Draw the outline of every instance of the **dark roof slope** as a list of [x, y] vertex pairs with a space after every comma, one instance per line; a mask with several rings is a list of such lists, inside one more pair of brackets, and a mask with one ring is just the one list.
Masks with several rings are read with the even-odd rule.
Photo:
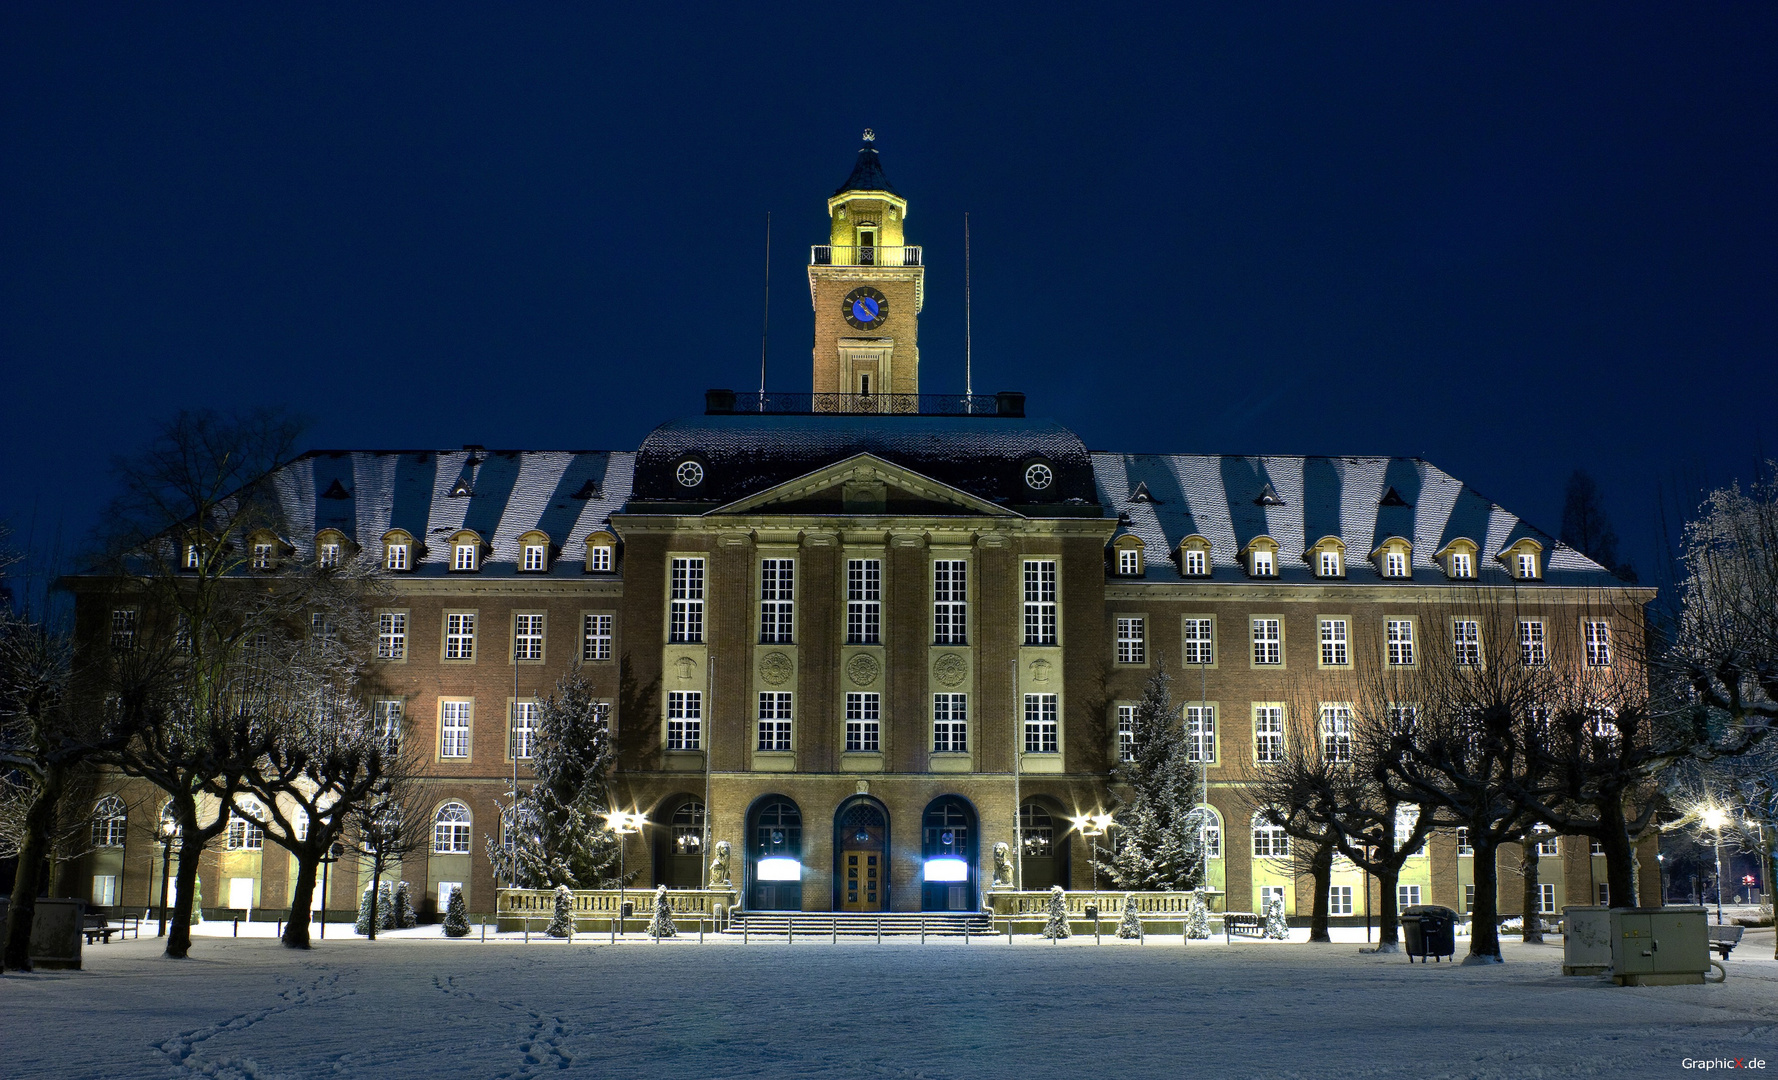
[[868, 146], [860, 149], [852, 172], [843, 185], [834, 192], [835, 196], [848, 191], [881, 191], [898, 194], [884, 173], [876, 150]]

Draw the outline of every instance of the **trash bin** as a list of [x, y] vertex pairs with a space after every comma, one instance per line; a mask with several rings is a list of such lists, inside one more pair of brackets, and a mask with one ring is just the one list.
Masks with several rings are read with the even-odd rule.
[[1407, 949], [1411, 963], [1414, 956], [1425, 958], [1455, 957], [1455, 925], [1459, 915], [1453, 909], [1435, 905], [1414, 905], [1405, 910], [1402, 920], [1407, 939]]

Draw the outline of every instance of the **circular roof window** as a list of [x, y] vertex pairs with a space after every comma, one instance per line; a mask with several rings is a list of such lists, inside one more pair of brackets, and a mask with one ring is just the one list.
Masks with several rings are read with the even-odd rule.
[[1040, 491], [1050, 487], [1054, 479], [1052, 470], [1046, 464], [1037, 463], [1029, 466], [1025, 472], [1025, 483], [1033, 490]]
[[681, 463], [676, 470], [676, 480], [684, 487], [693, 488], [701, 484], [704, 478], [704, 470], [701, 464], [695, 461], [688, 460]]

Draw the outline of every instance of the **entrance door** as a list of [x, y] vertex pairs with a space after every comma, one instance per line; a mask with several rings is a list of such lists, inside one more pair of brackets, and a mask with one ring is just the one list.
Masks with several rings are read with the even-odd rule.
[[842, 812], [839, 830], [839, 863], [840, 875], [838, 904], [841, 911], [874, 912], [888, 910], [887, 821], [881, 810], [871, 803], [858, 803]]

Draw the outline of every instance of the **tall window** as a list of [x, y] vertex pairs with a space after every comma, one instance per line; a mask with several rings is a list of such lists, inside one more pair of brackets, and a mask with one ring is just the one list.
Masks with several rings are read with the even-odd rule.
[[1412, 620], [1386, 620], [1386, 636], [1388, 664], [1394, 666], [1412, 666], [1414, 661], [1413, 625]]
[[122, 800], [114, 795], [107, 795], [96, 804], [92, 820], [92, 847], [123, 847], [125, 843], [127, 820], [127, 809]]
[[583, 661], [609, 661], [612, 657], [612, 636], [613, 616], [609, 614], [586, 614], [583, 619]]
[[1466, 827], [1457, 827], [1456, 832], [1456, 848], [1458, 857], [1471, 857], [1475, 854], [1470, 842], [1470, 830]]
[[1118, 662], [1126, 664], [1142, 664], [1146, 662], [1145, 639], [1145, 619], [1141, 617], [1118, 617], [1116, 621], [1116, 653]]
[[1221, 822], [1214, 809], [1200, 804], [1197, 809], [1201, 816], [1200, 836], [1206, 858], [1217, 859], [1223, 858]]
[[1543, 620], [1521, 620], [1519, 626], [1522, 664], [1526, 666], [1544, 666], [1548, 660], [1545, 645], [1545, 626]]
[[1260, 813], [1256, 813], [1252, 820], [1253, 856], [1257, 858], [1288, 858], [1290, 853], [1290, 840], [1284, 829], [1267, 821]]
[[595, 545], [590, 549], [589, 560], [589, 569], [593, 572], [605, 573], [611, 571], [613, 567], [613, 548], [608, 545]]
[[1185, 574], [1189, 576], [1204, 576], [1208, 575], [1207, 564], [1207, 553], [1202, 549], [1186, 549], [1184, 554]]
[[403, 702], [398, 699], [380, 699], [373, 703], [373, 732], [382, 742], [387, 753], [392, 754], [398, 752], [402, 733]]
[[761, 562], [760, 600], [760, 642], [789, 644], [794, 641], [794, 561], [790, 559], [766, 559]]
[[933, 751], [937, 753], [963, 753], [968, 751], [967, 718], [967, 695], [960, 693], [940, 693], [933, 696]]
[[1281, 644], [1281, 620], [1274, 618], [1253, 618], [1252, 625], [1253, 664], [1258, 665], [1278, 665], [1282, 663]]
[[1540, 827], [1534, 831], [1538, 838], [1537, 843], [1537, 852], [1539, 856], [1557, 856], [1559, 852], [1559, 841], [1557, 836], [1546, 828]]
[[791, 751], [792, 696], [790, 692], [761, 692], [758, 696], [758, 719], [757, 750], [770, 752]]
[[1130, 761], [1134, 759], [1134, 728], [1136, 705], [1118, 705], [1117, 710], [1118, 761]]
[[668, 693], [667, 724], [667, 750], [672, 751], [701, 751], [702, 705], [702, 691], [673, 691]]
[[1329, 896], [1329, 915], [1351, 915], [1353, 911], [1352, 886], [1331, 886]]
[[258, 801], [247, 799], [235, 805], [228, 824], [225, 845], [227, 850], [262, 850], [264, 845], [264, 833], [262, 823], [264, 812]]
[[390, 543], [386, 549], [386, 569], [394, 571], [406, 571], [409, 566], [409, 546], [404, 543]]
[[446, 616], [445, 660], [474, 660], [475, 626], [475, 615], [471, 613], [453, 613]]
[[384, 612], [379, 614], [379, 627], [377, 653], [378, 659], [389, 660], [397, 660], [404, 659], [407, 633], [407, 614], [400, 612]]
[[124, 650], [133, 648], [136, 642], [137, 628], [137, 611], [131, 607], [112, 610], [110, 644], [113, 649]]
[[441, 733], [440, 756], [444, 758], [468, 758], [470, 753], [470, 722], [471, 702], [467, 700], [448, 700], [441, 702]]
[[454, 553], [452, 568], [457, 571], [473, 571], [477, 568], [478, 554], [478, 544], [474, 542], [455, 544], [453, 548]]
[[1202, 704], [1184, 706], [1184, 718], [1188, 760], [1203, 764], [1213, 764], [1215, 760], [1215, 727], [1214, 706]]
[[1539, 883], [1538, 912], [1542, 914], [1553, 914], [1556, 910], [1555, 883]]
[[963, 560], [938, 560], [933, 563], [933, 639], [935, 644], [967, 645], [967, 566]]
[[514, 618], [514, 658], [523, 661], [539, 661], [543, 659], [544, 636], [544, 615], [540, 613], [516, 614]]
[[1057, 694], [1025, 694], [1024, 753], [1057, 753], [1059, 748]]
[[1591, 667], [1605, 667], [1611, 665], [1610, 637], [1610, 627], [1608, 622], [1588, 620], [1584, 624], [1586, 664]]
[[1135, 549], [1126, 548], [1118, 550], [1118, 574], [1122, 576], [1136, 576], [1140, 574], [1140, 552]]
[[1284, 761], [1283, 726], [1283, 710], [1281, 706], [1255, 706], [1254, 711], [1255, 749], [1256, 762], [1265, 763], [1277, 763]]
[[1027, 801], [1021, 806], [1019, 816], [1019, 837], [1023, 855], [1034, 857], [1052, 856], [1054, 852], [1054, 820], [1047, 810], [1035, 802]]
[[1052, 560], [1025, 560], [1023, 564], [1023, 586], [1024, 644], [1029, 645], [1055, 645], [1057, 641], [1057, 563]]
[[1453, 622], [1453, 657], [1455, 664], [1463, 666], [1479, 666], [1481, 662], [1481, 652], [1479, 638], [1479, 622], [1475, 620], [1466, 620], [1460, 619]]
[[1321, 710], [1321, 722], [1324, 756], [1329, 762], [1350, 762], [1353, 757], [1353, 750], [1351, 730], [1351, 708], [1343, 705], [1322, 705]]
[[1318, 573], [1320, 577], [1329, 578], [1336, 578], [1342, 576], [1341, 557], [1337, 551], [1323, 551], [1319, 554], [1318, 565], [1319, 563]]
[[1184, 662], [1189, 665], [1194, 664], [1202, 664], [1206, 665], [1214, 663], [1212, 620], [1208, 618], [1187, 618], [1182, 621], [1184, 641]]
[[471, 849], [472, 820], [468, 806], [453, 800], [442, 805], [436, 814], [434, 824], [433, 853], [438, 854], [468, 854]]
[[1348, 624], [1346, 619], [1322, 619], [1320, 625], [1321, 663], [1325, 666], [1349, 666], [1348, 637]]
[[1470, 579], [1475, 576], [1472, 556], [1466, 552], [1453, 552], [1450, 557], [1451, 576], [1456, 579]]
[[513, 709], [511, 740], [512, 755], [516, 759], [528, 759], [533, 756], [539, 715], [539, 704], [534, 701], [514, 702]]
[[873, 692], [850, 692], [846, 694], [845, 751], [874, 753], [881, 752], [880, 727], [880, 695]]
[[848, 559], [847, 576], [847, 644], [879, 644], [881, 639], [881, 561], [874, 559]]
[[523, 550], [523, 567], [525, 571], [539, 572], [547, 569], [547, 552], [546, 545], [540, 544], [526, 544]]
[[704, 630], [705, 560], [700, 557], [679, 557], [671, 560], [669, 641], [673, 643], [702, 643]]
[[[1397, 805], [1394, 816], [1394, 841], [1398, 849], [1404, 846], [1418, 826], [1421, 814], [1421, 808], [1413, 804], [1402, 803]], [[1423, 844], [1415, 854], [1420, 855], [1427, 855], [1427, 849]]]
[[1385, 554], [1385, 576], [1391, 578], [1403, 578], [1408, 576], [1407, 567], [1407, 559], [1405, 553], [1398, 551], [1392, 551]]

